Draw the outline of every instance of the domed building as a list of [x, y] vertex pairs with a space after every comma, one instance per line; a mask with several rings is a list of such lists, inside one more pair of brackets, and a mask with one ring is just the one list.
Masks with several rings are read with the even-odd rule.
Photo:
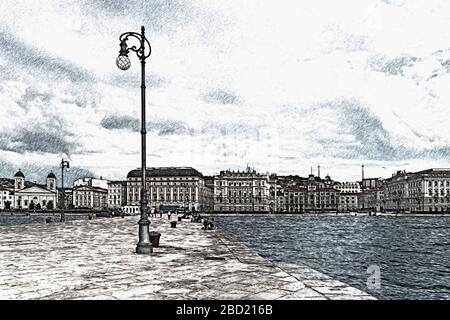
[[33, 183], [25, 180], [25, 176], [23, 172], [20, 170], [14, 174], [14, 197], [13, 208], [20, 209], [42, 208], [43, 209], [54, 209], [57, 205], [57, 191], [56, 187], [57, 181], [55, 174], [51, 171], [46, 178], [46, 184]]

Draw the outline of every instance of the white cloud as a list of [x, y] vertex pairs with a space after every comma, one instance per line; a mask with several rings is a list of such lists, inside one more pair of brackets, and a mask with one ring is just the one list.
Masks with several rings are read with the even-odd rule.
[[[131, 56], [132, 68], [124, 73], [116, 68], [115, 61], [118, 51], [118, 36], [125, 31], [137, 31], [144, 22], [153, 50], [147, 64], [147, 115], [150, 122], [182, 123], [186, 128], [167, 135], [151, 129], [148, 136], [149, 165], [192, 165], [209, 175], [227, 167], [243, 167], [248, 163], [263, 171], [308, 173], [310, 165], [321, 164], [333, 177], [357, 179], [361, 161], [389, 162], [392, 169], [404, 165], [406, 169], [435, 164], [447, 167], [448, 151], [439, 157], [440, 150], [450, 150], [450, 129], [445, 122], [449, 115], [450, 53], [448, 26], [450, 11], [446, 1], [277, 1], [214, 2], [200, 0], [192, 2], [139, 2], [144, 7], [135, 16], [131, 15], [138, 1], [110, 2], [110, 7], [86, 0], [81, 2], [61, 1], [1, 1], [0, 38], [27, 52], [27, 57], [11, 56], [14, 47], [1, 48], [0, 64], [7, 67], [5, 74], [0, 76], [0, 118], [9, 120], [0, 122], [0, 133], [11, 133], [15, 126], [30, 127], [37, 122], [47, 126], [55, 121], [62, 125], [65, 140], [76, 145], [71, 151], [71, 159], [103, 175], [118, 178], [139, 164], [139, 133], [124, 129], [108, 129], [99, 125], [106, 116], [140, 117], [139, 64], [137, 57]], [[54, 162], [63, 154], [0, 150], [0, 157], [19, 162], [24, 160]]]

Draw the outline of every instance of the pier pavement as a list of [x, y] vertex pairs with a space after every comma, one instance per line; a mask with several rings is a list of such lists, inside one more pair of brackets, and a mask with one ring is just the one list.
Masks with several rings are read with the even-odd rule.
[[0, 299], [188, 299], [264, 299], [324, 300], [331, 299], [376, 299], [368, 294], [303, 265], [275, 263], [265, 259], [220, 230], [201, 230], [202, 224], [183, 221], [178, 223], [176, 228], [171, 228], [167, 218], [151, 218], [151, 231], [161, 232], [160, 246], [155, 248], [153, 255], [139, 255], [135, 253], [137, 238], [137, 215], [132, 217], [73, 221], [63, 223], [33, 224], [0, 227]]

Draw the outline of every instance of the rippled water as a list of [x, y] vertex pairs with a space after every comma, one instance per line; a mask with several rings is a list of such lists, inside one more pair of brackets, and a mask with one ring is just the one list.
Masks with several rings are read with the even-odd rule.
[[[271, 260], [295, 263], [302, 263], [371, 294], [379, 299], [450, 299], [450, 217], [376, 217], [372, 216], [352, 217], [272, 216], [244, 217], [215, 217], [217, 225], [260, 254]], [[371, 289], [366, 286], [369, 274], [366, 269], [371, 265], [378, 265], [381, 271], [381, 289]]]
[[[16, 225], [20, 224], [41, 223], [46, 223], [46, 218], [51, 217], [53, 222], [60, 222], [60, 214], [50, 214], [46, 215], [40, 215], [42, 216], [32, 215], [28, 216], [22, 215], [13, 215], [15, 216], [7, 215], [0, 215], [0, 226]], [[87, 220], [89, 216], [85, 215], [71, 215], [65, 214], [65, 221], [80, 220]]]

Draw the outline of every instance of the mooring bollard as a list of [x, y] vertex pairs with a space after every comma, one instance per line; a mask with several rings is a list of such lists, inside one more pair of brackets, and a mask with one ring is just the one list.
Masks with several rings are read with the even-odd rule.
[[157, 232], [153, 231], [152, 231], [150, 232], [149, 233], [150, 241], [153, 247], [159, 247], [159, 243], [161, 234]]
[[47, 217], [46, 219], [46, 223], [52, 223], [52, 218], [51, 217]]
[[170, 224], [171, 222], [171, 227], [174, 228], [176, 228], [177, 221], [171, 221]]

